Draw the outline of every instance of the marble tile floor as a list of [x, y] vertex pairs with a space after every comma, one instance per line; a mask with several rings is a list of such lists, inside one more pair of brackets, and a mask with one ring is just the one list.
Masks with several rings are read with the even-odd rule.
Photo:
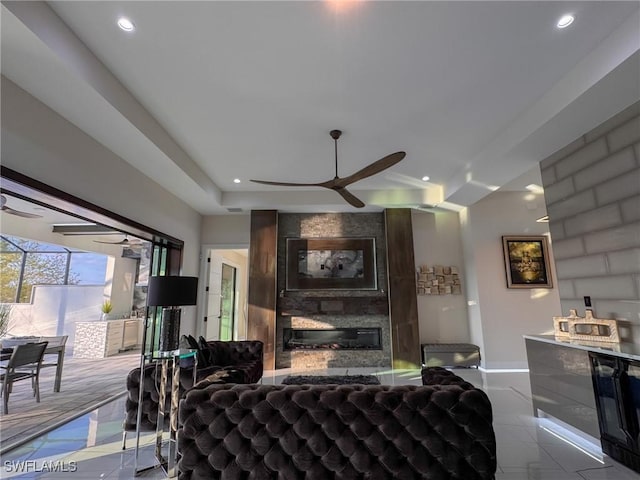
[[[456, 369], [456, 373], [486, 391], [492, 401], [497, 445], [498, 470], [496, 480], [639, 480], [640, 475], [603, 455], [598, 445], [586, 442], [548, 419], [532, 417], [529, 382], [527, 372], [495, 373], [472, 369]], [[121, 426], [124, 409], [124, 398], [119, 398], [2, 456], [0, 468], [0, 478], [24, 479], [121, 480], [134, 478], [134, 436], [129, 434], [126, 451], [121, 449]], [[262, 383], [279, 384], [288, 374], [323, 375], [373, 374], [378, 376], [383, 384], [421, 384], [419, 371], [389, 371], [372, 368], [332, 369], [295, 371], [288, 369], [265, 372]], [[154, 439], [153, 434], [145, 434], [141, 439], [139, 465], [154, 465], [152, 447]], [[148, 479], [166, 478], [161, 469], [152, 469], [135, 478]], [[577, 447], [566, 441], [580, 443]], [[59, 469], [53, 473], [46, 469]]]

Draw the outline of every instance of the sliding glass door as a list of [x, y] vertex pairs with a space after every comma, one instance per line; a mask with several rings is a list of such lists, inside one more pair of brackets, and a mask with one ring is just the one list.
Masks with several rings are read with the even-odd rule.
[[[180, 246], [169, 244], [154, 243], [150, 267], [151, 276], [179, 275], [180, 271], [182, 251]], [[156, 350], [159, 344], [160, 332], [160, 327], [162, 315], [162, 307], [148, 306], [148, 312], [149, 322], [147, 322], [147, 327], [145, 347], [145, 352], [151, 352]]]

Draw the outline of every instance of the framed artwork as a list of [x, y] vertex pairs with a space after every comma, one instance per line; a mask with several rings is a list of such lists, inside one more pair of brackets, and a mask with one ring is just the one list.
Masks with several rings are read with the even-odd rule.
[[503, 236], [502, 239], [507, 281], [507, 288], [551, 288], [552, 284], [548, 253], [548, 244], [546, 236]]
[[375, 255], [375, 238], [288, 238], [286, 242], [286, 290], [354, 289], [374, 290], [377, 289]]

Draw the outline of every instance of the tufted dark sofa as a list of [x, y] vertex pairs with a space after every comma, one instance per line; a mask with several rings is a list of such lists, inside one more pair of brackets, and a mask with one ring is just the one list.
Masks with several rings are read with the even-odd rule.
[[437, 366], [435, 367], [423, 367], [421, 371], [422, 385], [457, 385], [466, 390], [475, 388], [476, 387], [446, 368]]
[[198, 386], [188, 392], [180, 402], [180, 426], [178, 432], [179, 480], [219, 479], [224, 480], [316, 480], [339, 479], [404, 480], [419, 479], [442, 480], [493, 480], [496, 469], [496, 448], [491, 405], [485, 393], [475, 388], [465, 389], [457, 385], [409, 386], [348, 385], [229, 385], [212, 384], [202, 388]]
[[[223, 379], [227, 383], [255, 383], [261, 379], [263, 372], [263, 343], [259, 341], [207, 341], [212, 356], [208, 359], [216, 362], [204, 367], [199, 363], [195, 377], [199, 381], [220, 370], [226, 370], [229, 375]], [[161, 374], [161, 367], [159, 363], [152, 363], [144, 366], [142, 411], [141, 430], [155, 430], [157, 420], [159, 393], [159, 381]], [[135, 368], [129, 372], [126, 382], [128, 396], [125, 403], [125, 418], [123, 427], [125, 431], [135, 431], [139, 397], [140, 379], [140, 368]], [[189, 389], [193, 387], [193, 367], [180, 367], [180, 396]], [[170, 405], [170, 395], [167, 394], [165, 411], [169, 411]], [[173, 376], [169, 373], [169, 383]], [[168, 392], [171, 383], [167, 386]]]

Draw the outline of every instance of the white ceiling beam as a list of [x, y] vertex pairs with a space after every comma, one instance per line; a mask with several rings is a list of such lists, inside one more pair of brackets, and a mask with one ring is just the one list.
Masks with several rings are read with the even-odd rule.
[[94, 90], [150, 141], [185, 174], [217, 203], [221, 200], [221, 191], [201, 168], [171, 136], [165, 129], [64, 23], [45, 2], [39, 1], [22, 2], [18, 1], [8, 1], [1, 3], [45, 44], [67, 68]]

